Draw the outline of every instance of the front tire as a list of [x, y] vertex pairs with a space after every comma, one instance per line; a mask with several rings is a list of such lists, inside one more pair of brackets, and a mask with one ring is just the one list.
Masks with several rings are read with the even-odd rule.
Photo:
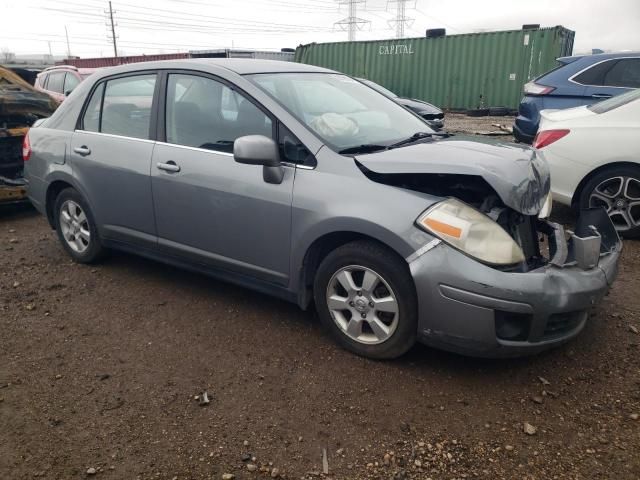
[[580, 194], [578, 201], [580, 208], [604, 207], [620, 235], [626, 238], [640, 238], [640, 167], [630, 166], [608, 167], [592, 177], [585, 185]]
[[94, 263], [103, 257], [105, 251], [101, 243], [93, 216], [84, 198], [75, 190], [71, 188], [66, 188], [56, 197], [54, 209], [56, 230], [61, 244], [68, 254], [78, 263]]
[[314, 299], [319, 316], [323, 324], [342, 347], [359, 355], [375, 359], [391, 359], [402, 355], [414, 345], [417, 335], [417, 301], [415, 287], [406, 262], [395, 254], [382, 246], [370, 241], [355, 241], [340, 247], [329, 254], [320, 264], [314, 282]]

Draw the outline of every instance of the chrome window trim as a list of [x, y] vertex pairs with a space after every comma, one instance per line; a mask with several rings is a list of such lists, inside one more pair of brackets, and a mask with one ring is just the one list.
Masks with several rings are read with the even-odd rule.
[[627, 57], [620, 57], [605, 59], [593, 64], [586, 67], [568, 78], [568, 81], [577, 85], [588, 87], [599, 88], [612, 88], [629, 89], [633, 89], [633, 87], [610, 86], [606, 85], [598, 85], [584, 84], [573, 80], [575, 77], [592, 68], [605, 62], [621, 60], [626, 59], [639, 59], [640, 61], [640, 56], [629, 56]]
[[74, 132], [83, 133], [114, 138], [124, 139], [142, 142], [149, 143], [157, 143], [155, 140], [139, 138], [113, 134], [100, 132], [89, 131], [81, 129], [75, 129]]
[[[214, 150], [188, 146], [153, 140], [112, 134], [106, 133], [89, 131], [80, 129], [76, 129], [74, 132], [83, 133], [93, 135], [136, 141], [163, 145], [195, 151], [204, 152], [220, 155], [233, 157], [233, 154], [225, 152]], [[314, 170], [315, 166], [304, 165], [283, 161], [281, 165], [292, 168], [298, 168], [308, 170]]]

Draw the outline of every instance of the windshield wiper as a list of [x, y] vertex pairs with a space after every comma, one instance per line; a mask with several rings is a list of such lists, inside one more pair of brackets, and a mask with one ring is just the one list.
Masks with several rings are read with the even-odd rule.
[[417, 132], [407, 138], [390, 145], [386, 148], [391, 149], [396, 148], [416, 141], [425, 138], [437, 136], [441, 136], [434, 132]]
[[356, 146], [349, 147], [339, 151], [338, 154], [347, 154], [366, 153], [370, 153], [382, 150], [386, 150], [388, 147], [384, 145], [372, 144], [364, 144]]

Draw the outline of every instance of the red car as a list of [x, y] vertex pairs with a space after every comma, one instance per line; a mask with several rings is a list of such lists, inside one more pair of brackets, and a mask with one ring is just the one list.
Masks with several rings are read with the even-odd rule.
[[48, 94], [59, 102], [62, 102], [67, 95], [81, 82], [95, 71], [95, 68], [78, 68], [74, 66], [66, 65], [61, 65], [48, 68], [44, 70], [36, 77], [35, 88]]

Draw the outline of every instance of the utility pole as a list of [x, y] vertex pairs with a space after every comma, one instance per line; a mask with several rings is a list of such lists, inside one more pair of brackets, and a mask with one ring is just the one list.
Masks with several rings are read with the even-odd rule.
[[[395, 26], [396, 34], [396, 38], [405, 38], [405, 26], [411, 27], [413, 23], [414, 19], [406, 17], [406, 6], [407, 2], [413, 0], [388, 0], [387, 7], [388, 8], [390, 3], [396, 3], [396, 14], [395, 19], [389, 20], [389, 26]], [[415, 1], [413, 1], [414, 7], [415, 9]]]
[[118, 57], [117, 46], [116, 40], [115, 27], [113, 15], [112, 3], [113, 2], [109, 1], [109, 10], [108, 12], [111, 30], [111, 38], [113, 43], [114, 55], [116, 57]]
[[70, 45], [69, 40], [67, 27], [65, 24], [65, 32], [67, 48], [67, 58], [70, 59], [71, 57]]
[[365, 4], [365, 0], [339, 0], [338, 3], [344, 5], [345, 3], [348, 7], [348, 16], [345, 18], [335, 23], [334, 26], [338, 26], [339, 28], [348, 32], [348, 41], [355, 41], [356, 37], [356, 31], [363, 29], [364, 25], [370, 24], [370, 21], [357, 17], [357, 4]]

